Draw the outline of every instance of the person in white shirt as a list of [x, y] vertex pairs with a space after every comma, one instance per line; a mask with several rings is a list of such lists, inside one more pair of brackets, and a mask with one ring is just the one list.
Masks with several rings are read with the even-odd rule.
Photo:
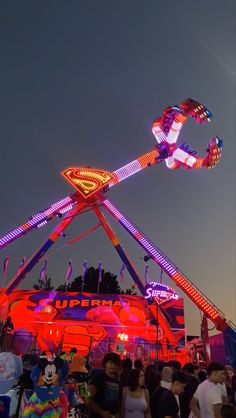
[[190, 403], [190, 407], [194, 415], [199, 418], [221, 418], [222, 395], [222, 391], [219, 383], [222, 384], [225, 380], [225, 373], [224, 366], [216, 362], [212, 362], [209, 366], [207, 370], [208, 375], [208, 379], [199, 385]]

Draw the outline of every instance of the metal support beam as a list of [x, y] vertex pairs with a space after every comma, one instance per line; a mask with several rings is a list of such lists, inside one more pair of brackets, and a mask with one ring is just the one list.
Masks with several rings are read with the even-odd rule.
[[[40, 260], [45, 254], [48, 250], [56, 241], [60, 237], [63, 232], [70, 224], [74, 219], [77, 214], [84, 208], [86, 204], [82, 202], [77, 204], [75, 208], [71, 210], [66, 214], [64, 218], [54, 229], [47, 240], [40, 246], [32, 256], [28, 259], [20, 270], [19, 270], [6, 287], [3, 294], [8, 295], [21, 283], [26, 276]], [[0, 304], [1, 302], [1, 295], [0, 296]]]

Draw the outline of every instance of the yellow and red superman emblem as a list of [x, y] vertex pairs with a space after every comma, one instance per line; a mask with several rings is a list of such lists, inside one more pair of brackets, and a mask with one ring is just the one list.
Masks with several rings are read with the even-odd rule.
[[107, 185], [112, 181], [113, 183], [117, 181], [116, 177], [114, 174], [107, 171], [89, 168], [82, 168], [68, 168], [61, 173], [66, 179], [70, 183], [75, 187], [81, 196], [85, 199], [87, 199]]

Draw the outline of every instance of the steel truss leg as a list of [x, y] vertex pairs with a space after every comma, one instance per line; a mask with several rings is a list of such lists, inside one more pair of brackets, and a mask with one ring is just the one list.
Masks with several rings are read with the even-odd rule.
[[95, 206], [93, 209], [97, 217], [101, 223], [108, 237], [112, 243], [126, 267], [134, 281], [141, 293], [144, 294], [145, 289], [142, 278], [135, 268], [135, 266], [134, 265], [126, 254], [119, 241], [117, 237], [106, 219], [105, 215], [103, 214], [98, 206]]
[[[105, 216], [97, 205], [93, 209], [95, 213], [102, 225], [108, 237], [112, 243], [126, 267], [141, 293], [143, 296], [145, 293], [145, 287], [142, 279], [139, 273], [135, 269], [134, 265], [126, 254], [113, 230], [107, 221]], [[168, 338], [170, 344], [175, 344], [175, 339], [174, 335], [171, 331], [168, 323], [161, 310], [157, 304], [150, 304], [149, 309], [152, 315], [157, 322], [157, 334], [158, 332], [158, 323], [165, 333], [166, 338]]]

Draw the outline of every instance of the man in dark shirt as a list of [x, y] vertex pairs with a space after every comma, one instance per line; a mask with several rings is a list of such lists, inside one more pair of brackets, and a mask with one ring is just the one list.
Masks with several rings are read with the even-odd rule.
[[159, 418], [159, 406], [160, 400], [164, 392], [165, 394], [166, 390], [168, 390], [160, 386], [161, 376], [160, 376], [155, 368], [152, 369], [146, 369], [145, 374], [145, 385], [149, 392], [149, 397], [150, 407], [151, 417], [154, 418]]
[[187, 383], [184, 393], [180, 396], [180, 400], [181, 418], [188, 418], [190, 413], [190, 411], [189, 404], [199, 384], [199, 380], [195, 377], [194, 372], [194, 365], [191, 363], [186, 363], [183, 367], [183, 371], [184, 371], [186, 375], [188, 380]]
[[118, 379], [118, 373], [120, 365], [120, 359], [118, 353], [107, 353], [104, 357], [103, 362], [104, 372], [91, 379], [89, 382], [88, 389], [90, 395], [87, 401], [87, 405], [89, 410], [89, 418], [109, 418], [113, 416], [117, 416], [120, 408], [121, 393], [119, 380]]
[[165, 392], [162, 396], [159, 405], [159, 418], [176, 418], [180, 417], [179, 395], [180, 395], [184, 392], [187, 382], [187, 378], [184, 372], [180, 371], [175, 371], [172, 376], [172, 383], [170, 389]]

